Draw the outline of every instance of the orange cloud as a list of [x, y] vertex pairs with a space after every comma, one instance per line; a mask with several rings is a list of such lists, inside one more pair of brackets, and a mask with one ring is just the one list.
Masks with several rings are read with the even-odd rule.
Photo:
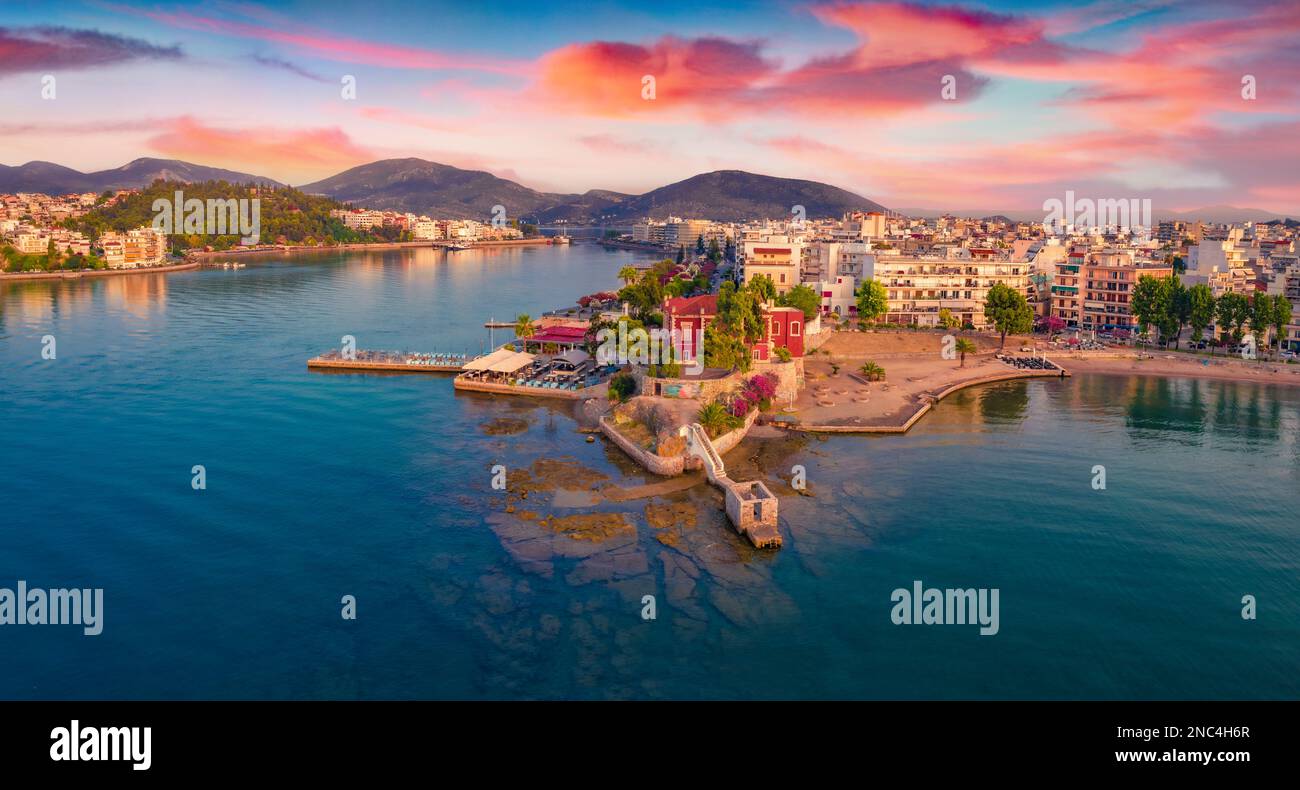
[[280, 173], [291, 170], [297, 173], [318, 172], [326, 175], [376, 158], [371, 151], [353, 142], [347, 134], [336, 128], [296, 129], [257, 127], [238, 129], [225, 129], [208, 126], [192, 117], [186, 116], [174, 120], [166, 130], [148, 140], [148, 145], [156, 151], [174, 157], [201, 162], [205, 164], [241, 168], [258, 167], [270, 169]]

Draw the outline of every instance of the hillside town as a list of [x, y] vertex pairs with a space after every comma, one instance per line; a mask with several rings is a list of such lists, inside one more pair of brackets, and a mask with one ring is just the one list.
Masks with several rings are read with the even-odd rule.
[[[137, 189], [57, 195], [38, 193], [0, 194], [0, 270], [12, 273], [54, 270], [72, 271], [102, 269], [125, 270], [163, 266], [174, 262], [176, 250], [172, 250], [165, 231], [148, 225], [122, 230], [109, 230], [94, 238], [67, 226], [97, 209], [107, 209], [142, 192]], [[456, 219], [436, 219], [412, 213], [346, 207], [329, 211], [330, 219], [338, 221], [340, 227], [360, 234], [373, 233], [375, 242], [447, 242], [453, 244], [472, 244], [521, 240], [535, 229], [515, 223]], [[282, 238], [268, 240], [274, 243], [252, 245], [250, 249], [279, 249], [296, 240]], [[320, 240], [321, 246], [328, 246], [330, 240]], [[318, 246], [312, 239], [305, 246]]]

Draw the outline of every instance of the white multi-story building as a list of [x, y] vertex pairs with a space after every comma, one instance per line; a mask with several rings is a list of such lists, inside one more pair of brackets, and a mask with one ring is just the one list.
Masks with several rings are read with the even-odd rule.
[[856, 316], [857, 311], [856, 294], [856, 279], [850, 275], [841, 275], [829, 280], [818, 282], [817, 287], [821, 300], [821, 312], [823, 316], [839, 315], [842, 320]]
[[883, 285], [887, 293], [888, 311], [883, 320], [890, 323], [937, 326], [940, 312], [946, 309], [955, 318], [978, 329], [986, 328], [984, 305], [989, 289], [998, 282], [1026, 295], [1029, 286], [1028, 263], [1009, 261], [989, 248], [963, 248], [943, 256], [879, 256], [876, 261], [874, 279]]
[[166, 236], [162, 231], [149, 227], [141, 227], [124, 233], [112, 232], [105, 233], [100, 239], [100, 244], [104, 251], [106, 265], [111, 269], [134, 268], [161, 264], [165, 260], [167, 249]]
[[425, 217], [420, 217], [415, 220], [410, 227], [413, 238], [417, 240], [439, 240], [444, 238], [444, 232], [442, 227], [438, 222]]

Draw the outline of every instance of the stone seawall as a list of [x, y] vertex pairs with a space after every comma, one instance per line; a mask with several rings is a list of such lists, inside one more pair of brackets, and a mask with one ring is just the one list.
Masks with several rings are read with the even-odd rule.
[[[702, 463], [698, 458], [684, 454], [672, 457], [662, 457], [639, 446], [621, 434], [607, 417], [601, 416], [599, 422], [601, 431], [642, 467], [655, 474], [668, 477], [680, 475], [689, 469], [693, 470], [702, 468]], [[736, 447], [746, 436], [758, 418], [759, 412], [755, 409], [746, 418], [741, 426], [715, 439], [712, 443], [717, 453], [721, 455]]]
[[668, 477], [680, 475], [685, 471], [685, 457], [680, 455], [672, 457], [662, 457], [638, 446], [621, 434], [606, 416], [602, 416], [599, 420], [601, 431], [642, 467], [655, 474]]

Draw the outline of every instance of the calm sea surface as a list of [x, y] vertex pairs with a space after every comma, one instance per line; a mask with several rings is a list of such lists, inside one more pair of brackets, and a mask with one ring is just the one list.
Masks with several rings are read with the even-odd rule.
[[[647, 480], [604, 440], [587, 445], [566, 405], [454, 393], [447, 377], [313, 374], [304, 361], [352, 334], [361, 348], [480, 352], [489, 341], [483, 322], [570, 303], [579, 295], [617, 286], [616, 272], [636, 254], [578, 246], [500, 251], [348, 253], [252, 263], [245, 269], [0, 285], [0, 587], [103, 587], [104, 633], [88, 638], [76, 627], [0, 625], [0, 698], [1297, 698], [1300, 688], [1300, 390], [1244, 384], [1102, 376], [992, 386], [951, 396], [905, 437], [750, 439], [727, 457], [738, 478], [763, 477], [780, 493], [785, 549], [757, 554], [735, 537], [707, 486], [660, 499], [594, 504], [585, 492], [536, 490], [512, 512], [489, 484], [495, 463], [544, 477], [552, 460], [575, 489]], [[1000, 633], [982, 638], [974, 626], [893, 626], [890, 592], [920, 579], [926, 586], [999, 589]], [[562, 516], [594, 510], [625, 513], [631, 528], [605, 541], [572, 541], [521, 515]], [[780, 478], [805, 465], [812, 497], [793, 496]], [[483, 424], [505, 417], [524, 421], [522, 433], [488, 435]], [[641, 619], [641, 597], [657, 596], [657, 620]], [[356, 596], [357, 620], [340, 618], [342, 596]], [[1256, 596], [1258, 619], [1241, 618], [1242, 596]], [[57, 359], [41, 359], [42, 336], [56, 337]], [[192, 466], [206, 467], [207, 490], [191, 488]], [[1094, 465], [1105, 466], [1106, 490], [1092, 489]]]

